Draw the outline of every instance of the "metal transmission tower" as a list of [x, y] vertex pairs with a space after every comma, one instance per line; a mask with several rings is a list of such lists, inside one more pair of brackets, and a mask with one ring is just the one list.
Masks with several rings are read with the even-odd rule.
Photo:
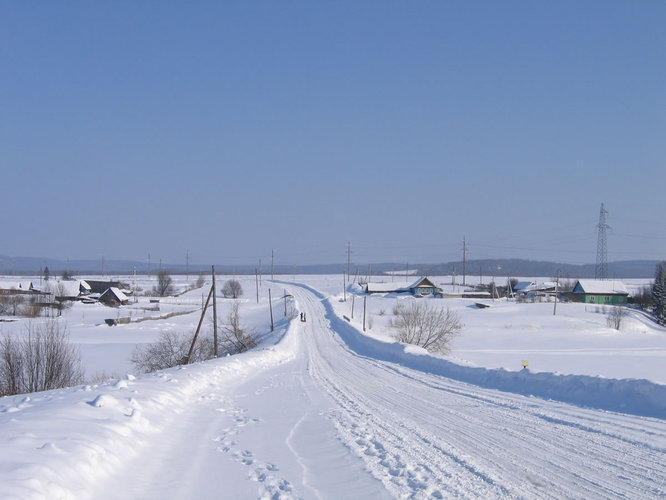
[[601, 205], [598, 227], [597, 262], [596, 260], [595, 279], [604, 280], [608, 278], [607, 246], [606, 230], [609, 226], [606, 221], [607, 212], [604, 207], [603, 202]]

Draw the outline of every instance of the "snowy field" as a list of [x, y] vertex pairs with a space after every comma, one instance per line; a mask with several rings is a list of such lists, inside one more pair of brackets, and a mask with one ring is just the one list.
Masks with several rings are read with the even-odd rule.
[[[656, 498], [666, 496], [666, 330], [638, 311], [630, 313], [619, 332], [608, 327], [605, 314], [592, 305], [565, 303], [539, 303], [487, 300], [488, 308], [476, 308], [474, 299], [419, 299], [454, 309], [464, 325], [447, 356], [429, 355], [420, 349], [396, 344], [387, 325], [397, 302], [416, 299], [393, 295], [367, 297], [366, 332], [363, 333], [363, 296], [353, 284], [344, 292], [343, 276], [279, 276], [273, 282], [263, 279], [257, 296], [255, 277], [239, 277], [244, 290], [240, 311], [242, 323], [255, 330], [263, 343], [252, 352], [148, 375], [137, 374], [128, 359], [135, 346], [156, 341], [163, 330], [193, 334], [210, 284], [155, 303], [142, 294], [119, 308], [77, 302], [60, 317], [80, 349], [88, 384], [75, 388], [0, 399], [0, 498], [373, 498]], [[0, 323], [0, 335], [25, 335], [27, 319]], [[223, 322], [233, 301], [218, 294], [218, 315]], [[154, 280], [124, 278], [139, 289], [151, 290]], [[185, 291], [195, 278], [175, 277], [176, 290]], [[105, 319], [131, 318], [129, 323], [108, 327]], [[269, 286], [276, 331], [270, 332]], [[451, 283], [451, 277], [434, 277], [436, 284]], [[307, 313], [307, 323], [298, 322], [297, 311]], [[204, 322], [203, 331], [211, 333], [210, 315]], [[521, 360], [529, 360], [529, 370], [521, 370]], [[628, 281], [635, 290], [646, 283]], [[229, 277], [217, 276], [220, 286]]]

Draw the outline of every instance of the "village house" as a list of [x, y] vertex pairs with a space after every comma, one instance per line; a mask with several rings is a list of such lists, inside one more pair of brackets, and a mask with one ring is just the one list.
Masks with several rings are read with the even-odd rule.
[[116, 307], [121, 305], [125, 305], [129, 302], [129, 298], [119, 289], [115, 287], [109, 287], [105, 292], [101, 294], [99, 298], [99, 302], [104, 304], [108, 306]]
[[441, 288], [426, 277], [421, 277], [411, 284], [406, 286], [400, 286], [395, 283], [366, 283], [365, 292], [369, 294], [378, 293], [410, 293], [415, 296], [425, 296], [430, 295], [441, 296], [442, 292]]
[[629, 293], [626, 287], [622, 282], [615, 280], [604, 281], [587, 279], [582, 279], [577, 281], [572, 291], [569, 295], [573, 301], [603, 305], [610, 305], [627, 304]]
[[551, 281], [541, 282], [535, 281], [522, 281], [516, 284], [512, 289], [514, 296], [525, 299], [533, 299], [543, 297], [553, 297], [556, 293], [556, 283]]

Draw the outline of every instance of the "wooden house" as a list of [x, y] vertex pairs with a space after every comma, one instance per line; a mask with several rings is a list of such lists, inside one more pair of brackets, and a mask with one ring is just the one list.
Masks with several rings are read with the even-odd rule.
[[572, 300], [586, 303], [604, 305], [611, 305], [626, 304], [628, 301], [629, 292], [622, 282], [615, 280], [602, 281], [598, 280], [578, 280], [572, 291], [569, 295]]
[[404, 286], [400, 286], [395, 283], [367, 283], [365, 289], [366, 293], [370, 294], [377, 293], [410, 293], [415, 296], [442, 295], [442, 289], [426, 277], [421, 277], [410, 285]]
[[115, 287], [109, 287], [105, 292], [101, 294], [98, 301], [108, 306], [116, 307], [118, 306], [127, 304], [129, 301], [128, 297], [119, 289]]

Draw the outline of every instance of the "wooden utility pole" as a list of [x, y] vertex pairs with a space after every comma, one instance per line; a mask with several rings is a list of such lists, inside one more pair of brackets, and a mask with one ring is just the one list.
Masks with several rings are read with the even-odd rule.
[[350, 273], [351, 253], [351, 243], [352, 242], [348, 241], [348, 247], [347, 252], [348, 256], [347, 277], [348, 281], [350, 278]]
[[466, 262], [467, 246], [466, 237], [464, 237], [463, 240], [463, 280], [462, 284], [466, 286]]
[[366, 329], [366, 310], [367, 296], [368, 295], [364, 296], [364, 300], [363, 319], [363, 330], [365, 333]]
[[272, 305], [271, 290], [270, 287], [268, 291], [269, 297], [269, 304], [271, 323], [271, 332], [274, 331], [274, 323], [273, 316]]
[[202, 311], [202, 313], [194, 336], [187, 356], [183, 361], [185, 365], [189, 364], [199, 332], [206, 312], [208, 306], [215, 287], [211, 286], [211, 288]]
[[352, 320], [354, 317], [354, 312], [355, 298], [355, 294], [353, 294], [352, 297], [351, 317]]
[[346, 278], [344, 272], [343, 273], [343, 301], [346, 302]]
[[258, 275], [258, 271], [259, 270], [255, 269], [255, 275], [256, 293], [256, 299], [257, 305], [259, 302], [259, 286]]
[[287, 296], [286, 289], [283, 289], [284, 295], [284, 317], [288, 316], [287, 315]]
[[557, 278], [556, 280], [555, 295], [555, 299], [554, 306], [553, 315], [556, 315], [557, 306], [558, 298], [558, 292], [560, 275], [560, 271], [558, 270]]
[[217, 324], [217, 318], [216, 295], [216, 278], [215, 267], [213, 264], [212, 269], [212, 279], [213, 301], [213, 333], [214, 351], [214, 355], [216, 359], [218, 356], [218, 347]]

